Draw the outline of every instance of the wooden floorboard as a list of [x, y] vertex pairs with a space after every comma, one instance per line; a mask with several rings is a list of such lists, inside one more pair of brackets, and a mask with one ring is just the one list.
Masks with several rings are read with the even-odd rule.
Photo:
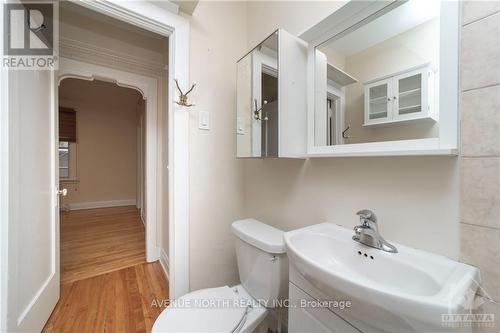
[[62, 285], [60, 299], [56, 307], [44, 328], [43, 332], [69, 333], [74, 332], [150, 332], [155, 320], [164, 308], [168, 294], [168, 284], [159, 262], [146, 263], [77, 281], [67, 283]]
[[145, 262], [145, 239], [144, 228], [137, 209], [133, 206], [106, 208], [65, 212], [61, 213], [61, 240], [60, 244], [61, 254], [60, 258], [61, 264], [61, 283], [66, 283], [94, 276], [132, 266]]
[[168, 294], [168, 283], [159, 262], [145, 263], [145, 242], [144, 227], [134, 206], [65, 212], [61, 214], [61, 292], [59, 301], [44, 328], [43, 332], [71, 333], [76, 332], [150, 332], [154, 321], [167, 304]]

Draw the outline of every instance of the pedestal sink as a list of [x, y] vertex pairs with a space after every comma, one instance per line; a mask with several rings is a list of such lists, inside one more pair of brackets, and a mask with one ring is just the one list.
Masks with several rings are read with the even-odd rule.
[[325, 299], [339, 300], [351, 300], [353, 306], [347, 311], [343, 311], [338, 315], [363, 332], [434, 332], [449, 330], [443, 324], [442, 315], [468, 313], [464, 306], [467, 300], [466, 296], [475, 295], [479, 273], [477, 268], [437, 255], [396, 244], [399, 253], [390, 253], [369, 247], [352, 240], [353, 230], [330, 223], [324, 223], [285, 233], [285, 241], [291, 266], [304, 279], [318, 290]]

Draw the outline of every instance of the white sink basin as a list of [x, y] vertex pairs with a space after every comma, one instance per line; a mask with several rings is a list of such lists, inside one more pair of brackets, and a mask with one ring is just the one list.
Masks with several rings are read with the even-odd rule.
[[401, 332], [405, 331], [426, 332], [443, 330], [441, 314], [449, 314], [468, 313], [462, 308], [466, 293], [476, 293], [479, 273], [477, 268], [451, 260], [444, 257], [396, 244], [399, 253], [390, 253], [369, 247], [352, 240], [353, 230], [330, 223], [324, 223], [285, 233], [285, 241], [290, 262], [302, 277], [329, 299], [334, 300], [351, 300], [353, 308], [337, 313], [360, 330], [370, 332]]

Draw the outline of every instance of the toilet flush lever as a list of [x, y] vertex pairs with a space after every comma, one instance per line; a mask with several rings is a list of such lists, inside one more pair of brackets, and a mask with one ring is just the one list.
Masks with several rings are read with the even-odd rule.
[[278, 260], [279, 259], [275, 256], [272, 256], [270, 259], [271, 262], [274, 262]]

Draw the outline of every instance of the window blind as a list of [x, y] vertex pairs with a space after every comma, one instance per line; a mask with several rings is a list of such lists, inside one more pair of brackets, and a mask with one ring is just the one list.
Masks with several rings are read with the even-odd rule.
[[59, 140], [69, 142], [76, 142], [77, 138], [76, 133], [76, 112], [74, 109], [61, 107], [59, 109]]

